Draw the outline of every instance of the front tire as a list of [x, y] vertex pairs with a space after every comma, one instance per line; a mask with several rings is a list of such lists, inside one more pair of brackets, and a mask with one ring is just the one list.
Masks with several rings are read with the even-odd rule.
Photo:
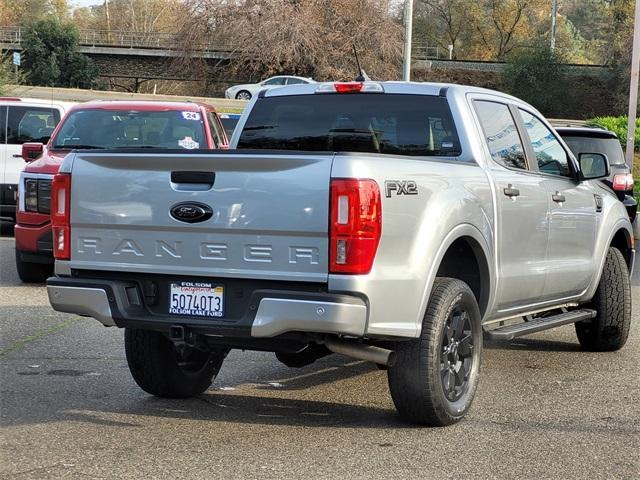
[[239, 100], [250, 100], [252, 97], [251, 93], [249, 91], [243, 90], [236, 94], [235, 98]]
[[28, 262], [22, 260], [21, 250], [16, 249], [15, 252], [16, 270], [21, 281], [27, 283], [44, 283], [48, 277], [52, 276], [53, 272], [53, 265], [40, 263]]
[[204, 351], [189, 347], [185, 347], [185, 351], [180, 352], [166, 336], [159, 332], [125, 328], [125, 348], [128, 365], [135, 382], [146, 392], [152, 395], [169, 398], [186, 398], [195, 396], [202, 393], [209, 388], [213, 379], [218, 373], [228, 350], [216, 350]]
[[420, 338], [398, 343], [395, 350], [397, 355], [395, 364], [388, 368], [388, 379], [391, 396], [400, 416], [411, 422], [431, 426], [443, 426], [455, 423], [462, 419], [471, 405], [478, 382], [482, 342], [481, 316], [475, 297], [466, 283], [453, 278], [436, 278], [422, 326]]
[[579, 322], [575, 324], [576, 334], [581, 345], [584, 349], [592, 351], [614, 351], [623, 347], [627, 340], [629, 334], [631, 319], [631, 294], [629, 274], [626, 262], [620, 250], [614, 247], [610, 247], [607, 253], [601, 278], [594, 296], [589, 306], [597, 311], [596, 317], [588, 322]]

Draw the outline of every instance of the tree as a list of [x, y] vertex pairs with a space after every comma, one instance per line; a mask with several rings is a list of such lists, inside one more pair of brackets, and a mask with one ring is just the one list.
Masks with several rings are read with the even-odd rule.
[[258, 78], [283, 73], [311, 76], [317, 79], [352, 80], [357, 73], [353, 50], [354, 43], [357, 48], [361, 65], [372, 78], [393, 79], [399, 77], [402, 46], [402, 28], [391, 16], [392, 0], [242, 0], [235, 2], [220, 0], [189, 0], [187, 20], [178, 34], [187, 59], [191, 61], [191, 53], [203, 44], [214, 44], [233, 48], [231, 71], [236, 76]]
[[91, 8], [92, 20], [91, 27], [101, 30], [132, 32], [162, 32], [175, 33], [187, 10], [186, 4], [181, 0], [109, 0], [107, 12], [105, 3]]
[[557, 51], [552, 51], [549, 45], [544, 43], [510, 58], [505, 68], [503, 78], [505, 88], [511, 94], [531, 104], [547, 116], [562, 116], [571, 110], [573, 100], [570, 94], [571, 90], [564, 65], [564, 60]]
[[448, 51], [448, 45], [452, 45], [454, 58], [458, 58], [460, 42], [470, 42], [475, 33], [476, 23], [481, 13], [476, 0], [419, 0], [416, 5], [415, 22], [418, 30], [423, 29], [432, 29], [432, 35], [427, 35], [428, 42], [440, 46], [444, 51]]
[[546, 12], [549, 2], [544, 0], [482, 0], [481, 7], [484, 12], [483, 21], [478, 23], [477, 30], [482, 48], [489, 54], [489, 58], [503, 60], [518, 46], [521, 40], [526, 38], [530, 44], [532, 38], [537, 38], [536, 26], [539, 25], [540, 16], [549, 17]]
[[78, 31], [72, 24], [62, 23], [50, 18], [30, 24], [25, 30], [22, 42], [22, 46], [24, 50], [24, 69], [29, 83], [36, 85], [89, 88], [98, 74], [97, 69], [91, 60], [77, 51], [78, 45]]
[[60, 21], [67, 19], [70, 11], [68, 0], [0, 0], [0, 26], [14, 26], [23, 25], [32, 22], [41, 20], [47, 17], [52, 17]]

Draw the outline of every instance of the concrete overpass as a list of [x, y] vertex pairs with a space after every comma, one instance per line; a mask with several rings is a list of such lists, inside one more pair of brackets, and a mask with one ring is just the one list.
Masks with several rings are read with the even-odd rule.
[[[153, 32], [134, 32], [95, 30], [79, 30], [79, 51], [90, 56], [95, 55], [117, 55], [159, 57], [176, 57], [184, 55], [183, 51], [175, 48], [178, 43], [177, 34]], [[0, 27], [0, 50], [20, 52], [22, 48], [23, 27]], [[199, 44], [191, 51], [191, 55], [201, 58], [223, 60], [231, 58], [234, 50], [230, 47], [211, 44]]]

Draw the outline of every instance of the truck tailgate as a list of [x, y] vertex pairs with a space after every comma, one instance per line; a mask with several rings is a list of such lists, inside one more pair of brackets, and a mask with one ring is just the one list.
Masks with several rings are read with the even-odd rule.
[[[99, 270], [148, 272], [181, 275], [326, 282], [328, 265], [328, 224], [329, 188], [332, 156], [324, 154], [227, 152], [223, 153], [155, 153], [79, 152], [72, 162], [71, 203], [71, 268]], [[208, 205], [212, 211], [211, 217], [201, 222], [189, 223], [174, 218], [169, 211], [182, 202]], [[212, 176], [214, 184], [192, 183]]]

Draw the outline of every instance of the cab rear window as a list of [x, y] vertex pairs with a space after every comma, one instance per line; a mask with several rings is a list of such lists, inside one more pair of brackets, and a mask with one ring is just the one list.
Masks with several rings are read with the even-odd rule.
[[157, 111], [115, 110], [103, 109], [74, 110], [68, 116], [53, 140], [52, 144], [54, 149], [93, 148], [178, 148], [188, 149], [207, 148], [206, 139], [201, 115], [197, 112], [173, 110]]
[[273, 149], [288, 150], [375, 153], [417, 156], [456, 156], [460, 154], [460, 144], [447, 100], [437, 96], [394, 94], [317, 94], [310, 95], [266, 97], [257, 101], [249, 116], [241, 134], [237, 147], [241, 149]]

